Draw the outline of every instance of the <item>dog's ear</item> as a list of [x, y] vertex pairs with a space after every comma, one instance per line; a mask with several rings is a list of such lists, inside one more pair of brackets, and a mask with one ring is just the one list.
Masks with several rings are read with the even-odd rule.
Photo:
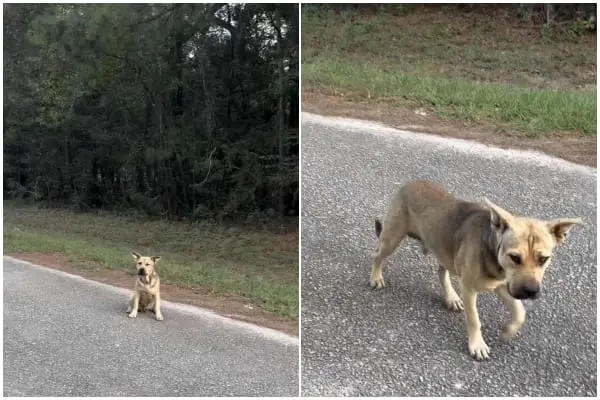
[[151, 257], [150, 257], [155, 263], [162, 257], [158, 256], [153, 256]]
[[547, 222], [548, 229], [555, 239], [557, 243], [561, 243], [565, 240], [568, 233], [575, 225], [583, 225], [583, 222], [581, 218], [561, 218]]
[[490, 209], [491, 225], [493, 229], [501, 233], [505, 231], [509, 227], [511, 222], [514, 217], [511, 213], [494, 204], [486, 198], [483, 198], [485, 202]]
[[134, 260], [136, 260], [136, 261], [141, 257], [140, 254], [136, 253], [137, 252], [132, 252], [132, 257], [133, 255]]

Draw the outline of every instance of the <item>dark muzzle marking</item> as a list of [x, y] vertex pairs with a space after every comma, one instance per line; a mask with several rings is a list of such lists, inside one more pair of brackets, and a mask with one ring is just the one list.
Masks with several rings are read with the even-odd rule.
[[536, 282], [532, 282], [530, 283], [524, 284], [518, 287], [518, 289], [515, 293], [511, 293], [515, 298], [520, 300], [531, 299], [531, 300], [536, 299], [540, 296], [541, 292], [541, 285]]

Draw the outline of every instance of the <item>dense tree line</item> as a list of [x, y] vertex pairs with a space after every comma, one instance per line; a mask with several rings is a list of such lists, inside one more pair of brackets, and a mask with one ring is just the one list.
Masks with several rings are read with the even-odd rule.
[[298, 215], [298, 136], [299, 114], [298, 4], [153, 4], [4, 4], [4, 199], [25, 198], [60, 206], [112, 209], [134, 208], [152, 215], [193, 218]]
[[397, 14], [409, 13], [414, 10], [423, 9], [440, 9], [465, 13], [492, 15], [524, 21], [539, 25], [565, 24], [581, 33], [596, 31], [596, 3], [564, 3], [560, 4], [542, 3], [494, 4], [473, 3], [453, 4], [448, 3], [444, 4], [337, 4], [311, 4], [303, 6], [308, 8], [338, 11], [365, 12], [369, 13], [378, 12]]

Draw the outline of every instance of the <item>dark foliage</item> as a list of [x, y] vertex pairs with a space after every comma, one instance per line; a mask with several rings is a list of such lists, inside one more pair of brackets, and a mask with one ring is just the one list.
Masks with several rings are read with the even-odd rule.
[[298, 215], [298, 128], [299, 124], [298, 63], [298, 5], [290, 4], [4, 4], [4, 199], [27, 198], [53, 205], [74, 206], [81, 209], [139, 209], [151, 215], [193, 218], [235, 218]]
[[304, 5], [304, 10], [311, 12], [322, 12], [326, 11], [343, 12], [357, 12], [365, 14], [384, 13], [400, 14], [409, 13], [414, 10], [421, 9], [459, 12], [471, 15], [476, 19], [478, 14], [491, 15], [504, 19], [511, 19], [516, 22], [523, 21], [536, 25], [567, 24], [569, 28], [579, 29], [583, 32], [596, 32], [596, 13], [597, 5], [592, 3], [557, 4], [545, 3], [499, 4], [484, 4], [480, 3], [458, 4], [364, 4], [355, 3], [343, 4], [337, 4], [310, 4]]

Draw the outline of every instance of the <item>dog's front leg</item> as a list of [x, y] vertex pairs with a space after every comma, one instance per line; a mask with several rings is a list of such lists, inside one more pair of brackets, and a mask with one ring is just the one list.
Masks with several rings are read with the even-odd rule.
[[500, 335], [501, 340], [505, 341], [510, 339], [515, 336], [525, 321], [526, 311], [521, 301], [512, 297], [510, 294], [506, 285], [503, 285], [496, 288], [495, 292], [500, 299], [510, 312], [511, 316], [511, 322], [503, 326]]
[[154, 299], [155, 303], [154, 309], [155, 313], [155, 316], [156, 320], [161, 321], [164, 319], [161, 312], [160, 305], [160, 293], [161, 292], [157, 291]]
[[489, 356], [489, 348], [485, 342], [481, 332], [481, 326], [476, 305], [477, 293], [462, 282], [461, 281], [460, 288], [466, 318], [469, 354], [478, 360], [486, 360]]
[[136, 318], [138, 313], [139, 301], [140, 297], [138, 292], [136, 291], [135, 291], [133, 296], [130, 301], [129, 308], [129, 317], [132, 318]]

